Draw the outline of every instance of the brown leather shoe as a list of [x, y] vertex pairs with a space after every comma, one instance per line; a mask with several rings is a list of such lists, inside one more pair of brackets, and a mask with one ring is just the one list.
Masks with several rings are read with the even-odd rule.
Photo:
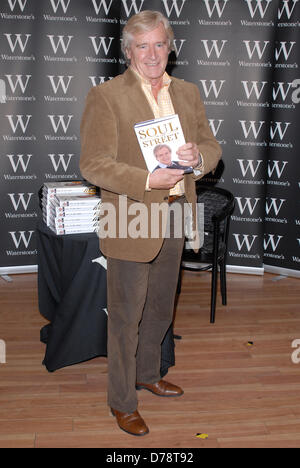
[[168, 382], [163, 380], [160, 380], [160, 381], [154, 384], [137, 383], [136, 385], [136, 389], [138, 390], [145, 389], [153, 393], [158, 396], [167, 397], [177, 397], [183, 395], [184, 391], [179, 387]]
[[149, 430], [144, 421], [138, 412], [138, 411], [131, 413], [126, 413], [120, 412], [111, 408], [112, 415], [116, 417], [119, 427], [124, 431], [132, 435], [137, 436], [142, 436], [148, 434]]

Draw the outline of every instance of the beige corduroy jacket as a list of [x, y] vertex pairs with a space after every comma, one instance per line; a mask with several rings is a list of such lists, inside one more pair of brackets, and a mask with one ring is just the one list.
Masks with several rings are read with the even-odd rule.
[[[102, 234], [100, 234], [100, 249], [105, 256], [139, 262], [148, 262], [155, 258], [162, 245], [165, 229], [165, 221], [161, 220], [162, 226], [158, 229], [151, 230], [151, 221], [153, 224], [153, 211], [151, 220], [151, 207], [155, 204], [167, 203], [168, 190], [156, 190], [146, 191], [146, 184], [148, 173], [134, 130], [135, 123], [153, 119], [154, 115], [134, 72], [129, 68], [125, 73], [92, 89], [88, 94], [81, 124], [81, 152], [80, 167], [82, 175], [85, 179], [101, 188], [101, 196], [103, 204], [102, 218]], [[172, 77], [169, 90], [175, 112], [179, 115], [186, 142], [196, 142], [204, 159], [205, 174], [215, 169], [221, 156], [221, 149], [211, 131], [206, 117], [203, 103], [196, 85]], [[192, 205], [194, 219], [196, 219], [196, 200], [195, 183], [198, 178], [193, 174], [186, 174], [184, 178], [186, 200]], [[126, 227], [137, 225], [142, 216], [148, 226], [147, 235], [144, 226], [140, 237], [132, 238], [127, 233], [132, 231]]]

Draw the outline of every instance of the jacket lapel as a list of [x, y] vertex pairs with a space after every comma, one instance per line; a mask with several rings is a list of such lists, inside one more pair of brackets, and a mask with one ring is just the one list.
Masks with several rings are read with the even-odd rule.
[[136, 123], [148, 120], [154, 119], [154, 115], [150, 105], [138, 81], [138, 79], [130, 68], [128, 68], [123, 75], [124, 77], [125, 91], [127, 96], [130, 101], [131, 108], [129, 112], [135, 114], [137, 119]]
[[169, 90], [175, 112], [175, 113], [179, 115], [180, 120], [184, 135], [187, 136], [189, 133], [189, 124], [190, 124], [188, 115], [186, 102], [184, 93], [183, 93], [181, 88], [176, 80], [172, 79]]

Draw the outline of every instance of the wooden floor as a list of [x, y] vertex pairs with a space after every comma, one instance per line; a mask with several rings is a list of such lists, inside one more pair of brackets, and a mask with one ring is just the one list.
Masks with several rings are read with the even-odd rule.
[[[139, 392], [139, 410], [150, 428], [150, 434], [141, 438], [133, 437], [119, 430], [106, 405], [106, 358], [99, 358], [49, 374], [42, 365], [45, 346], [39, 342], [39, 330], [47, 321], [38, 313], [36, 275], [14, 276], [12, 284], [0, 279], [0, 338], [6, 342], [6, 364], [0, 364], [0, 447], [153, 447], [157, 448], [236, 447], [300, 447], [300, 365], [292, 362], [292, 341], [300, 338], [300, 280], [266, 275], [262, 277], [238, 275], [228, 275], [229, 304], [226, 308], [218, 304], [216, 324], [209, 324], [209, 309], [210, 274], [185, 272], [180, 299], [178, 303], [175, 333], [182, 335], [182, 340], [176, 340], [176, 367], [170, 369], [167, 379], [184, 387], [185, 395], [175, 400], [159, 398], [146, 391]], [[196, 437], [197, 433], [208, 434], [207, 440]]]

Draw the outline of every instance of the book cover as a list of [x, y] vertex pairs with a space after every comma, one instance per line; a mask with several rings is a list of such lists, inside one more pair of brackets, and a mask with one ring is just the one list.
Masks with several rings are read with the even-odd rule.
[[190, 167], [180, 165], [179, 159], [177, 153], [178, 148], [186, 143], [179, 118], [180, 117], [176, 114], [169, 116], [138, 123], [134, 125], [134, 129], [143, 155], [148, 169], [151, 173], [160, 168], [183, 169], [185, 173], [190, 173], [194, 170]]

